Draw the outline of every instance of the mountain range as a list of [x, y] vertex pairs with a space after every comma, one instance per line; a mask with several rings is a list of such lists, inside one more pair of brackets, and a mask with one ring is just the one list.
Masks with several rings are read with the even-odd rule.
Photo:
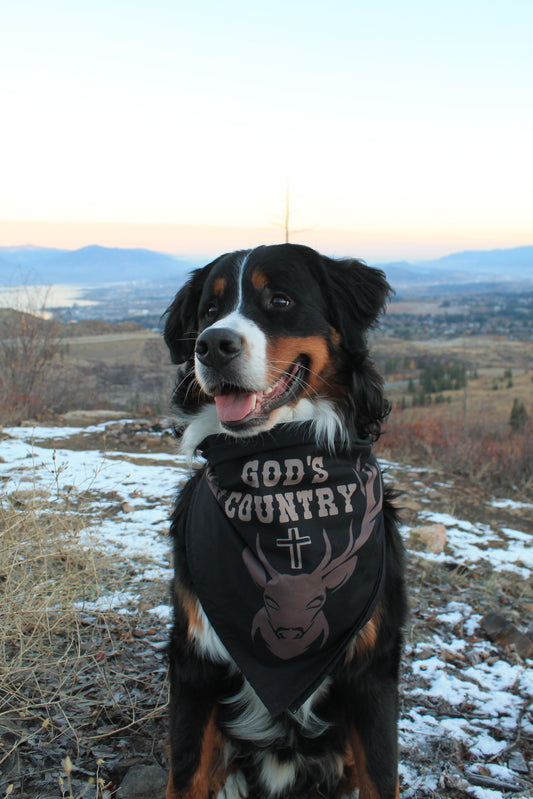
[[[115, 282], [172, 282], [177, 286], [184, 281], [188, 272], [205, 261], [187, 260], [146, 249], [108, 248], [95, 245], [71, 251], [37, 247], [0, 247], [0, 285], [11, 286], [19, 284], [42, 284], [46, 285], [75, 284], [86, 286], [102, 285]], [[398, 292], [409, 288], [415, 290], [425, 286], [462, 289], [488, 284], [492, 286], [499, 285], [533, 284], [533, 245], [516, 248], [468, 251], [454, 253], [438, 259], [415, 262], [406, 261], [374, 264], [385, 271], [390, 282]]]
[[0, 285], [13, 285], [22, 283], [32, 285], [42, 284], [47, 285], [69, 284], [87, 286], [124, 282], [185, 280], [186, 274], [196, 265], [173, 256], [145, 249], [109, 248], [95, 245], [75, 250], [67, 250], [33, 247], [18, 247], [0, 248]]
[[451, 254], [438, 259], [415, 262], [396, 262], [375, 264], [385, 271], [391, 284], [397, 289], [404, 289], [419, 286], [443, 286], [456, 288], [486, 284], [500, 284], [533, 283], [533, 246], [524, 246], [516, 248], [504, 249], [465, 251]]

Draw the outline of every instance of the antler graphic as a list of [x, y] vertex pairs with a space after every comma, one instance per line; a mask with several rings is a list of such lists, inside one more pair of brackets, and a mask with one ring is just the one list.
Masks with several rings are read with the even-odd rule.
[[[349, 539], [348, 544], [344, 552], [332, 560], [331, 555], [332, 549], [330, 540], [325, 530], [323, 530], [323, 535], [326, 546], [326, 550], [322, 560], [315, 572], [323, 581], [328, 582], [327, 578], [331, 575], [338, 569], [345, 566], [354, 556], [360, 546], [357, 546], [360, 536], [355, 542], [353, 536], [353, 521], [349, 529]], [[355, 566], [356, 560], [349, 569], [351, 575]], [[346, 577], [338, 584], [337, 588], [345, 581]]]
[[[253, 555], [251, 550], [247, 547], [244, 549], [242, 556], [246, 566], [255, 583], [262, 588], [265, 588], [267, 582], [267, 576], [272, 580], [282, 575], [270, 564], [261, 547], [259, 534], [256, 535], [256, 542], [257, 560]], [[262, 563], [263, 568], [259, 565], [258, 560]]]
[[[377, 464], [369, 464], [366, 471], [369, 475], [366, 485], [359, 473], [360, 469], [360, 462], [359, 459], [356, 465], [357, 469], [355, 475], [361, 490], [366, 499], [366, 507], [361, 526], [361, 532], [356, 542], [357, 549], [361, 548], [369, 538], [373, 530], [376, 519], [382, 508], [382, 495], [379, 477], [380, 473]], [[378, 481], [379, 493], [376, 499], [374, 488], [377, 479]]]

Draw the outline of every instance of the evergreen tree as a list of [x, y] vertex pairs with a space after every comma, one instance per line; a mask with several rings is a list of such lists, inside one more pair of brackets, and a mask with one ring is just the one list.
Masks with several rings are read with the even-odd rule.
[[513, 431], [519, 431], [523, 429], [528, 419], [528, 414], [524, 403], [515, 398], [513, 404], [510, 416], [509, 422]]

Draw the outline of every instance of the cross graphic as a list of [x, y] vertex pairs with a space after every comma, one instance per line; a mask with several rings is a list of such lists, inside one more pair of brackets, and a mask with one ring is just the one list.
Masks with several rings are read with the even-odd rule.
[[289, 547], [290, 551], [291, 565], [291, 569], [301, 569], [302, 567], [301, 547], [312, 543], [310, 536], [305, 536], [300, 538], [299, 533], [297, 528], [290, 528], [288, 531], [288, 539], [277, 539], [275, 544], [279, 547]]

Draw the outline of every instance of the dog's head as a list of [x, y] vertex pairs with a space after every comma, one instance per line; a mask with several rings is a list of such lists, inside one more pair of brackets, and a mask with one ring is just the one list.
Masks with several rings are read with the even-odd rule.
[[382, 272], [353, 259], [332, 260], [305, 246], [286, 244], [227, 253], [193, 274], [168, 309], [164, 336], [174, 362], [180, 365], [174, 401], [184, 421], [201, 412], [204, 418], [216, 419], [217, 428], [231, 434], [248, 436], [269, 429], [279, 422], [325, 417], [336, 420], [336, 427], [360, 436], [374, 434], [386, 411], [380, 381], [368, 357], [364, 335], [383, 310], [391, 290]]

